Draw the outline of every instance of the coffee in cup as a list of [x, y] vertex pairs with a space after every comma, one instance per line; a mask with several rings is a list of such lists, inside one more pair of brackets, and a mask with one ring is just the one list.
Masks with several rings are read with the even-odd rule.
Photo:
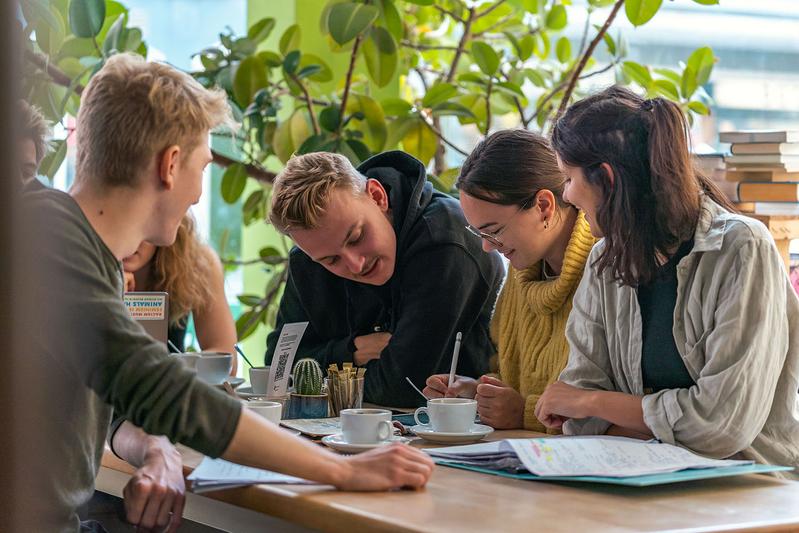
[[393, 426], [391, 420], [391, 412], [383, 409], [345, 409], [340, 412], [341, 427], [343, 439], [349, 444], [375, 444], [389, 439], [393, 433]]
[[461, 398], [438, 398], [428, 400], [427, 406], [418, 408], [413, 415], [417, 424], [423, 425], [419, 419], [419, 414], [426, 413], [429, 418], [433, 431], [451, 433], [463, 433], [468, 431], [473, 427], [477, 411], [477, 401], [473, 399]]

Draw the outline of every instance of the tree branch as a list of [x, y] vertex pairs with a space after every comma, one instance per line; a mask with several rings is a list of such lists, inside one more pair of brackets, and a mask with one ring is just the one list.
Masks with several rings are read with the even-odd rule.
[[417, 50], [423, 51], [430, 50], [442, 50], [457, 51], [458, 47], [454, 46], [438, 45], [432, 45], [416, 44], [406, 40], [402, 40], [400, 44], [403, 46]]
[[575, 68], [572, 74], [557, 111], [554, 121], [557, 121], [568, 106], [569, 100], [575, 88], [581, 72], [585, 67], [589, 59], [592, 55], [596, 47], [607, 31], [624, 3], [624, 0], [617, 0], [612, 10], [607, 19], [587, 48], [578, 64]]
[[504, 24], [513, 19], [517, 15], [514, 13], [510, 13], [512, 14], [507, 15], [489, 27], [480, 32], [474, 33], [472, 37], [481, 37], [486, 34], [490, 33], [492, 31], [496, 28]]
[[464, 150], [460, 148], [444, 137], [443, 133], [442, 133], [425, 113], [421, 114], [423, 121], [434, 134], [445, 144], [460, 154], [464, 156], [468, 156], [470, 154]]
[[[25, 59], [29, 61], [42, 71], [47, 73], [52, 81], [57, 84], [66, 87], [71, 87], [79, 96], [84, 91], [84, 87], [79, 84], [72, 85], [72, 81], [70, 77], [51, 63], [47, 57], [25, 49]], [[233, 164], [239, 163], [243, 164], [248, 175], [261, 182], [271, 184], [274, 180], [276, 174], [263, 169], [260, 165], [256, 165], [251, 163], [245, 164], [230, 158], [212, 150], [213, 162], [221, 167], [226, 168]]]
[[307, 105], [313, 129], [315, 135], [321, 135], [321, 130], [317, 118], [315, 114], [313, 105], [313, 101], [310, 95], [307, 87], [297, 76], [292, 74], [292, 78], [300, 87], [303, 93], [305, 101]]
[[468, 17], [464, 22], [464, 29], [460, 40], [450, 69], [445, 82], [451, 83], [453, 81], [457, 68], [458, 63], [463, 52], [466, 43], [469, 39], [471, 35], [470, 33], [472, 24], [475, 19], [475, 8], [469, 8], [469, 13]]
[[490, 98], [492, 93], [493, 85], [493, 78], [490, 78], [487, 86], [486, 97], [486, 125], [484, 135], [488, 137], [490, 129], [492, 117], [491, 112], [491, 107]]
[[247, 164], [237, 161], [217, 152], [212, 150], [212, 159], [214, 163], [223, 168], [226, 168], [231, 165], [236, 164], [242, 164], [244, 167], [248, 175], [260, 182], [269, 184], [273, 183], [276, 174], [266, 170], [259, 165], [248, 163]]
[[435, 2], [431, 5], [443, 14], [447, 15], [457, 21], [461, 23], [465, 23], [465, 20], [453, 12], [444, 8], [440, 6]]
[[339, 125], [336, 133], [340, 133], [345, 121], [344, 120], [344, 116], [351, 86], [354, 69], [357, 58], [357, 53], [362, 39], [362, 35], [358, 35], [355, 40], [352, 51], [349, 65], [345, 80], [344, 92], [342, 98]]
[[505, 3], [506, 0], [498, 0], [500, 1], [496, 1], [493, 5], [481, 12], [476, 15], [476, 18], [481, 18], [487, 15]]

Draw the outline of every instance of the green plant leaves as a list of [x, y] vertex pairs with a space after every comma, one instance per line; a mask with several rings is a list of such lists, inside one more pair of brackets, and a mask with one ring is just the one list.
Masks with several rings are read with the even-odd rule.
[[273, 30], [276, 23], [275, 19], [267, 17], [260, 20], [253, 24], [248, 30], [247, 37], [256, 45], [266, 40]]
[[625, 12], [629, 21], [635, 26], [641, 26], [650, 20], [657, 12], [660, 8], [663, 0], [625, 0]]
[[233, 93], [236, 101], [242, 109], [246, 108], [251, 102], [256, 92], [268, 84], [267, 70], [263, 62], [256, 56], [249, 56], [242, 61], [236, 70], [233, 82]]
[[382, 27], [376, 26], [370, 29], [368, 38], [364, 40], [361, 49], [366, 62], [367, 68], [371, 78], [380, 87], [385, 87], [394, 77], [398, 62], [397, 44], [389, 31]]
[[471, 50], [473, 59], [480, 69], [482, 71], [489, 76], [494, 76], [498, 70], [500, 60], [498, 55], [494, 49], [489, 45], [480, 41], [476, 41], [472, 43]]
[[430, 87], [422, 100], [422, 105], [425, 107], [432, 107], [438, 104], [445, 102], [457, 94], [458, 90], [456, 86], [450, 83], [443, 82], [439, 82]]
[[556, 48], [556, 55], [558, 59], [561, 63], [568, 63], [571, 59], [571, 44], [567, 37], [562, 37], [557, 41]]
[[385, 145], [387, 137], [387, 130], [384, 112], [379, 104], [369, 96], [361, 94], [351, 94], [347, 104], [346, 115], [352, 115], [360, 113], [365, 118], [361, 121], [365, 127], [358, 128], [363, 132], [364, 136], [363, 141], [371, 152], [378, 152], [382, 151]]
[[689, 57], [682, 75], [680, 89], [683, 97], [687, 99], [691, 97], [698, 87], [707, 83], [713, 68], [715, 62], [715, 58], [712, 51], [709, 47], [703, 47], [694, 51]]
[[644, 88], [649, 88], [653, 81], [650, 73], [647, 67], [644, 66], [632, 61], [626, 61], [622, 63], [622, 69], [627, 77]]
[[301, 40], [301, 30], [299, 25], [295, 24], [286, 29], [282, 35], [279, 42], [279, 50], [284, 55], [293, 50], [299, 49]]
[[221, 195], [225, 202], [232, 204], [236, 202], [241, 196], [247, 183], [247, 172], [245, 166], [239, 163], [236, 163], [229, 166], [225, 171], [222, 177], [221, 184]]
[[411, 120], [410, 126], [402, 139], [402, 146], [405, 151], [418, 159], [426, 165], [435, 154], [438, 146], [438, 138], [420, 117]]
[[327, 21], [328, 32], [336, 43], [343, 45], [350, 41], [363, 32], [376, 20], [379, 14], [379, 9], [374, 6], [350, 2], [346, 2], [333, 5], [330, 10]]
[[552, 8], [547, 15], [545, 21], [546, 27], [552, 30], [558, 31], [563, 29], [567, 26], [568, 20], [566, 9], [563, 5], [557, 4], [552, 7]]
[[69, 22], [72, 32], [78, 37], [90, 38], [95, 37], [99, 34], [104, 22], [106, 14], [105, 0], [71, 0], [69, 6]]
[[286, 55], [283, 62], [283, 68], [287, 74], [291, 75], [295, 73], [300, 62], [301, 54], [299, 50], [293, 50]]

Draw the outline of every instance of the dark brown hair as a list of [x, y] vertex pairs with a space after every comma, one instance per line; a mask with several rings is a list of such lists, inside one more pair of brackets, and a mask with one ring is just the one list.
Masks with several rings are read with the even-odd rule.
[[558, 166], [554, 151], [546, 138], [536, 133], [521, 129], [510, 129], [495, 132], [479, 143], [463, 163], [456, 185], [458, 189], [480, 200], [501, 205], [517, 205], [524, 208], [530, 208], [534, 194], [543, 189], [551, 190], [559, 206], [564, 206], [563, 193], [565, 178]]
[[[733, 206], [719, 189], [695, 167], [690, 153], [687, 120], [678, 105], [662, 98], [645, 100], [629, 90], [618, 86], [613, 86], [573, 104], [556, 123], [551, 137], [554, 149], [565, 164], [581, 168], [588, 182], [600, 189], [603, 198], [597, 207], [596, 220], [605, 236], [605, 247], [595, 263], [600, 273], [609, 268], [614, 279], [630, 286], [645, 284], [653, 279], [659, 266], [657, 254], [669, 257], [679, 245], [693, 237], [700, 214], [702, 192], [727, 209], [734, 211]], [[615, 178], [612, 184], [601, 163], [608, 163]]]
[[37, 165], [41, 162], [49, 150], [49, 146], [47, 138], [50, 131], [49, 125], [39, 109], [24, 100], [18, 100], [16, 104], [16, 108], [18, 123], [17, 128], [18, 139], [29, 139], [34, 143], [36, 154], [36, 161]]

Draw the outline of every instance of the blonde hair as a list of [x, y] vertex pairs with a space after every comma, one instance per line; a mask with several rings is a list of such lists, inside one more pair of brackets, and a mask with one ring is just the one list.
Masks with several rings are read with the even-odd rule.
[[34, 143], [36, 154], [36, 161], [37, 165], [41, 162], [50, 149], [50, 145], [47, 138], [50, 134], [50, 124], [44, 117], [39, 108], [30, 104], [24, 100], [19, 99], [16, 105], [18, 124], [17, 136], [20, 140], [25, 139], [29, 139]]
[[151, 261], [153, 286], [149, 289], [169, 293], [170, 314], [169, 318], [170, 324], [176, 324], [194, 310], [203, 308], [212, 298], [210, 279], [214, 272], [215, 253], [198, 239], [195, 229], [195, 222], [190, 214], [186, 214], [183, 218], [177, 232], [176, 240], [171, 246], [158, 247]]
[[366, 178], [357, 171], [346, 157], [339, 154], [324, 152], [315, 152], [291, 158], [274, 180], [269, 220], [281, 233], [288, 234], [291, 230], [316, 228], [326, 209], [331, 192], [335, 189], [350, 189], [354, 195], [362, 194], [365, 190]]
[[222, 125], [231, 127], [235, 125], [224, 91], [206, 89], [190, 76], [168, 65], [146, 61], [139, 56], [125, 53], [112, 56], [90, 81], [83, 94], [77, 121], [77, 181], [90, 180], [101, 187], [138, 186], [139, 176], [157, 154], [172, 145], [179, 145], [187, 155], [195, 148], [200, 135]]

